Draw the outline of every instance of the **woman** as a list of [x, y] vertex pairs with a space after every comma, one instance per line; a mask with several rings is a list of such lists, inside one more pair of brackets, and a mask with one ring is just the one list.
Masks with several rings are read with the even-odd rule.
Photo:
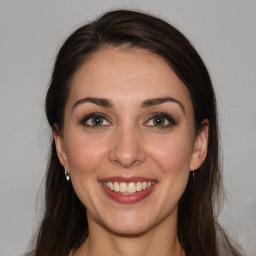
[[218, 153], [218, 132], [215, 97], [210, 78], [205, 66], [198, 54], [185, 37], [171, 25], [157, 18], [137, 12], [120, 10], [106, 13], [95, 21], [78, 29], [69, 37], [61, 48], [57, 57], [50, 86], [46, 98], [46, 114], [53, 133], [53, 139], [46, 181], [46, 203], [44, 217], [39, 231], [35, 255], [72, 255], [76, 256], [89, 255], [204, 255], [240, 255], [228, 240], [225, 234], [216, 221], [214, 210], [221, 188]]

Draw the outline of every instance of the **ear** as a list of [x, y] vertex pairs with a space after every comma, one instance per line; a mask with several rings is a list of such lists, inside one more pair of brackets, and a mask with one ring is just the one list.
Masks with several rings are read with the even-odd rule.
[[53, 138], [54, 136], [55, 145], [58, 157], [60, 162], [64, 167], [67, 166], [67, 158], [65, 146], [63, 136], [61, 133], [59, 128], [57, 124], [54, 124], [54, 128], [52, 130]]
[[204, 119], [201, 124], [201, 126], [200, 130], [199, 130], [195, 140], [194, 145], [193, 151], [190, 164], [190, 170], [193, 171], [197, 169], [201, 166], [205, 159], [207, 154], [208, 140], [209, 125], [209, 121], [206, 119]]

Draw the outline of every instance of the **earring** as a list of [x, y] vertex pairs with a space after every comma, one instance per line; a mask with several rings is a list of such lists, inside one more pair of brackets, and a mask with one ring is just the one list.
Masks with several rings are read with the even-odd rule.
[[195, 180], [195, 171], [193, 171], [192, 174], [193, 180]]
[[66, 167], [64, 167], [66, 180], [69, 181], [70, 180], [70, 176], [66, 169]]

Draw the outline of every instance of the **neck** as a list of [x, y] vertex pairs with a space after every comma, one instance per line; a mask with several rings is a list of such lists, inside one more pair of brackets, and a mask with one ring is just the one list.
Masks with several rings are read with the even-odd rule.
[[166, 226], [166, 222], [164, 225], [160, 225], [144, 233], [135, 235], [122, 235], [110, 232], [110, 231], [97, 224], [93, 223], [93, 226], [89, 227], [90, 232], [88, 238], [80, 248], [75, 252], [74, 256], [109, 256], [107, 255], [116, 256], [139, 256], [143, 255], [148, 256], [154, 256], [158, 255], [165, 256], [185, 256], [184, 250], [182, 248], [178, 240], [176, 226]]

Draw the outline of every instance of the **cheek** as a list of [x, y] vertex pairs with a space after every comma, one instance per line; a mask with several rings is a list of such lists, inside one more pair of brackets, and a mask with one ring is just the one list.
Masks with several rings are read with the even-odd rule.
[[190, 139], [186, 135], [180, 136], [176, 136], [174, 135], [159, 139], [156, 141], [152, 141], [153, 146], [148, 145], [148, 150], [152, 159], [157, 163], [157, 165], [161, 167], [161, 171], [165, 173], [166, 175], [170, 174], [170, 175], [179, 173], [183, 171], [189, 171], [189, 166], [191, 158], [192, 148], [192, 143]]
[[157, 141], [151, 141], [154, 142], [154, 146], [148, 144], [148, 147], [151, 160], [150, 167], [151, 165], [155, 171], [156, 169], [158, 173], [159, 185], [159, 194], [161, 194], [161, 197], [159, 196], [158, 200], [155, 204], [155, 206], [162, 209], [160, 214], [158, 215], [163, 217], [168, 216], [168, 214], [178, 207], [178, 203], [187, 185], [189, 176], [189, 166], [191, 155], [192, 149], [191, 151], [192, 145], [190, 141], [190, 138], [183, 134], [185, 136], [173, 136], [171, 135], [162, 139], [159, 138]]
[[102, 161], [106, 154], [107, 148], [107, 143], [93, 136], [87, 136], [78, 133], [72, 133], [72, 136], [67, 137], [66, 145], [66, 149], [68, 162], [69, 167], [71, 172], [75, 173], [86, 174], [95, 172]]
[[98, 176], [101, 172], [100, 170], [105, 170], [101, 167], [106, 155], [107, 148], [107, 143], [92, 136], [85, 136], [85, 134], [80, 132], [75, 132], [70, 135], [66, 137], [66, 150], [68, 163], [68, 167], [71, 175], [71, 180], [75, 191], [80, 200], [81, 200], [88, 210], [94, 209], [95, 201], [97, 201], [98, 196], [96, 196], [98, 192], [95, 188], [99, 185], [97, 180]]

